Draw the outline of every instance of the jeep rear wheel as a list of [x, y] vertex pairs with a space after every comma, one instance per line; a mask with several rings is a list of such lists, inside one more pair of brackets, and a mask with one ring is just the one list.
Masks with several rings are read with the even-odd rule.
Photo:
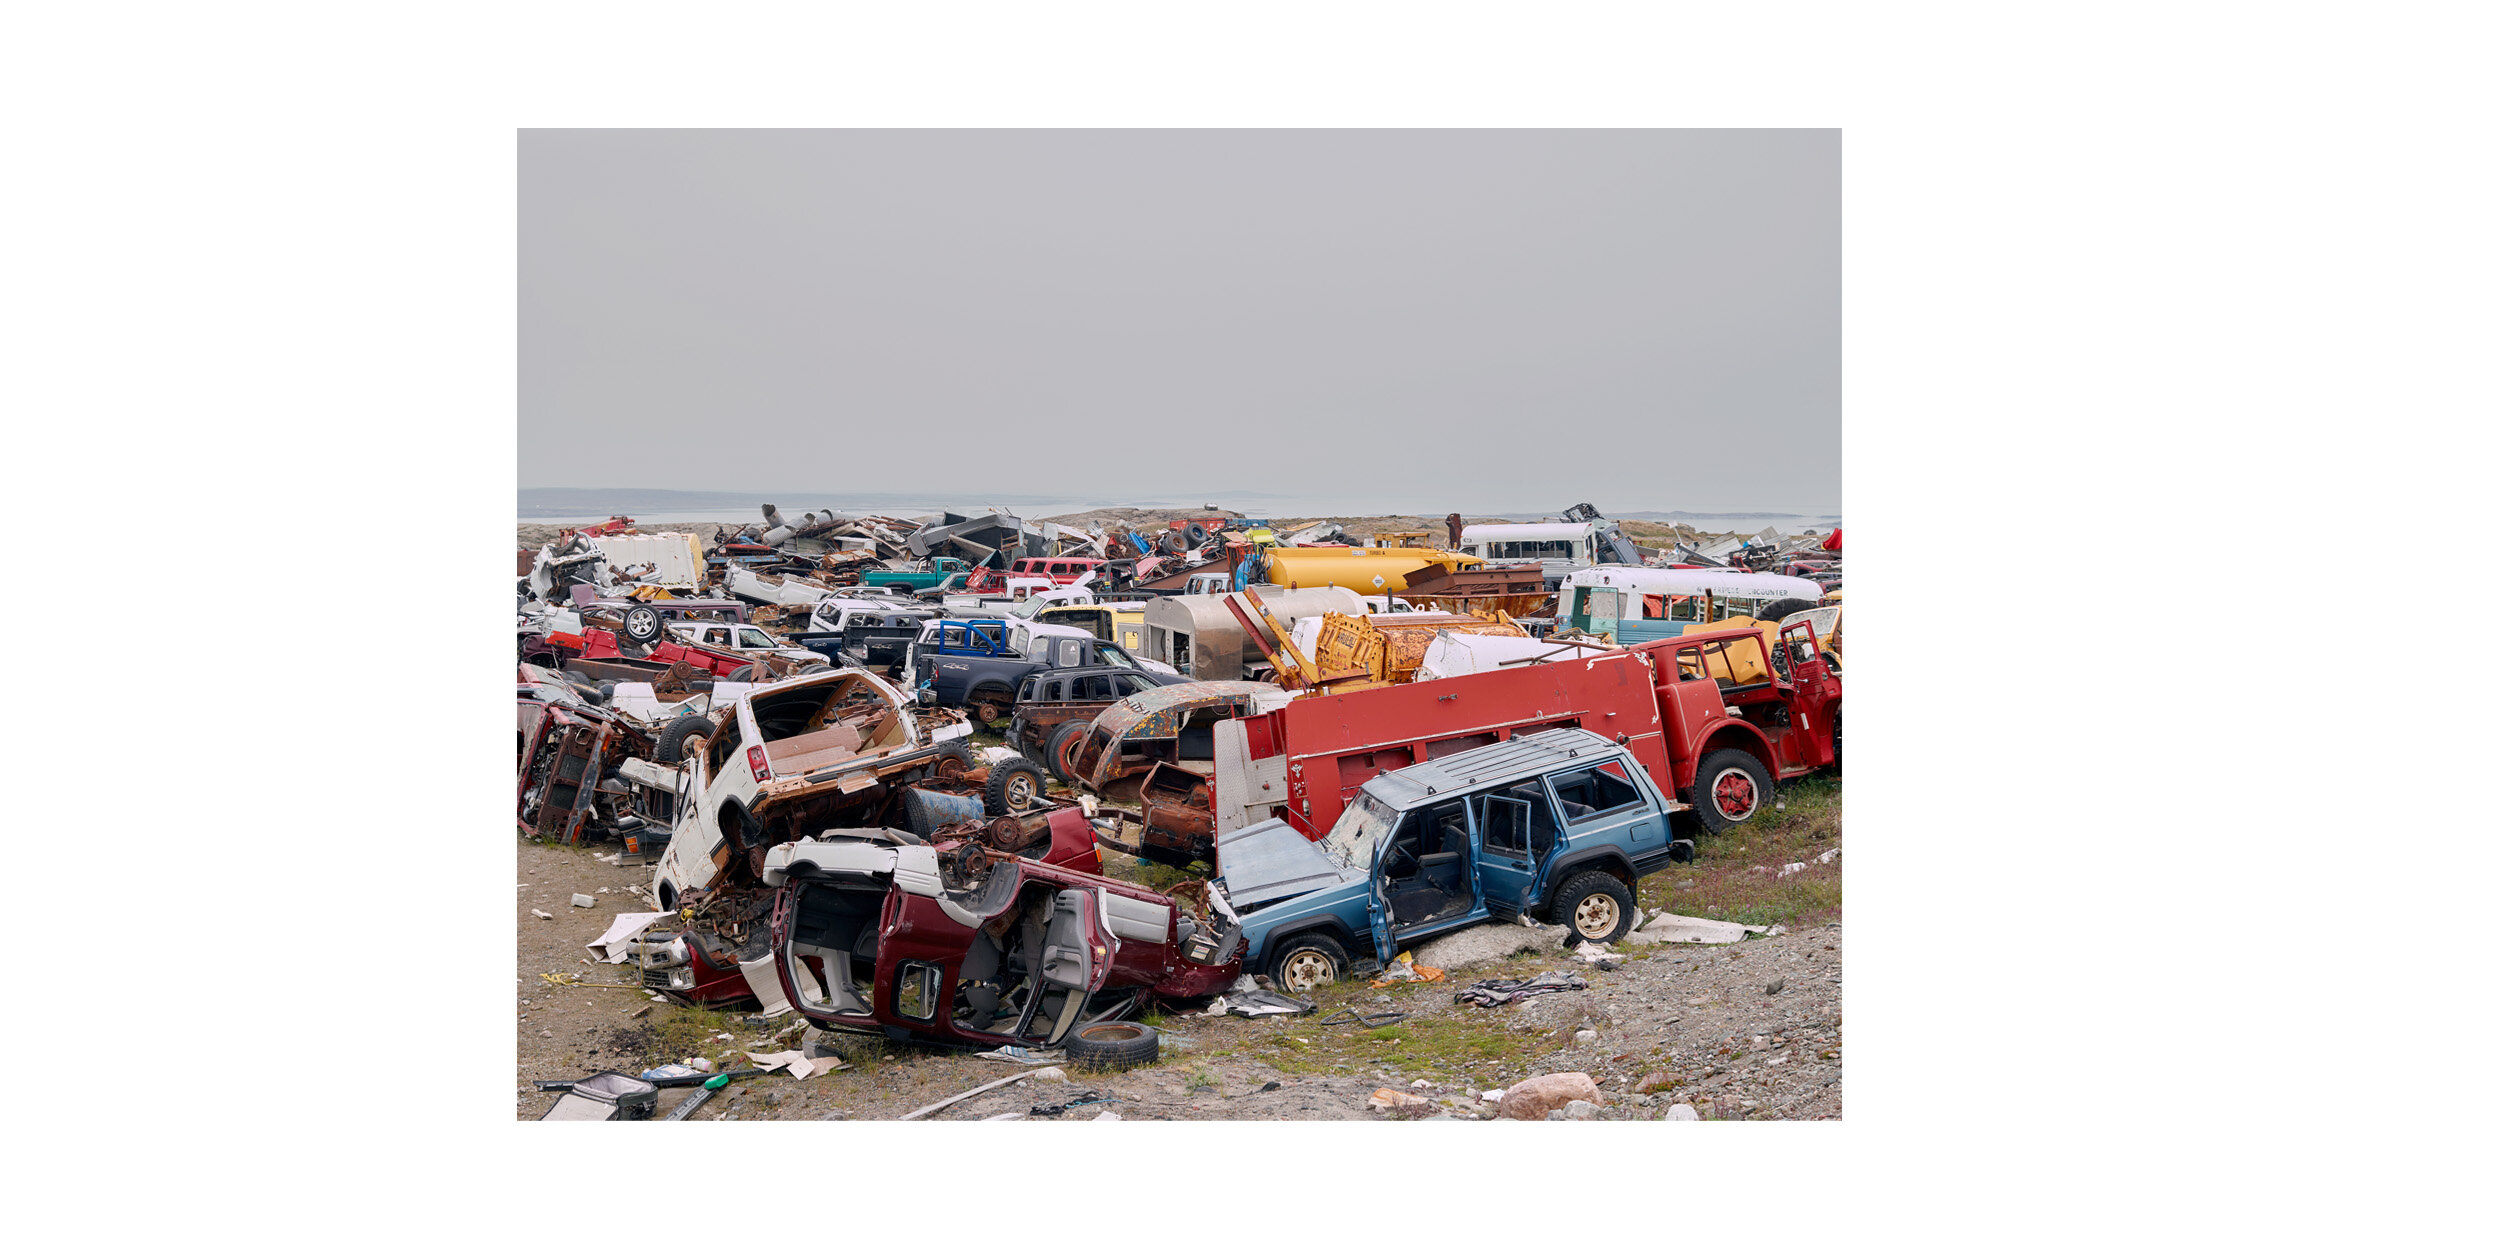
[[1696, 818], [1711, 833], [1722, 833], [1750, 819], [1766, 807], [1773, 791], [1773, 779], [1760, 761], [1748, 752], [1730, 747], [1706, 755], [1697, 770], [1691, 800]]
[[1552, 919], [1569, 926], [1576, 937], [1585, 942], [1604, 943], [1618, 940], [1630, 928], [1633, 904], [1631, 892], [1620, 880], [1605, 872], [1592, 870], [1579, 873], [1570, 878], [1556, 895], [1549, 913]]

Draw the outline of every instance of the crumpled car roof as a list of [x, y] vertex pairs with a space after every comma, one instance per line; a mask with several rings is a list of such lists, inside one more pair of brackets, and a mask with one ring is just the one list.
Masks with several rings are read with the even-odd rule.
[[1291, 694], [1270, 683], [1241, 681], [1204, 681], [1162, 686], [1128, 696], [1101, 712], [1094, 723], [1119, 738], [1176, 738], [1187, 713], [1203, 707], [1230, 705], [1243, 715], [1273, 710], [1291, 699]]

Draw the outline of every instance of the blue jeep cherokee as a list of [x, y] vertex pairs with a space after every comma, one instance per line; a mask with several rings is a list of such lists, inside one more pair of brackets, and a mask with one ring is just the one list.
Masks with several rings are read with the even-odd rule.
[[1263, 972], [1287, 993], [1302, 994], [1321, 983], [1384, 964], [1397, 950], [1468, 925], [1527, 914], [1568, 925], [1581, 941], [1614, 941], [1630, 929], [1636, 879], [1691, 856], [1692, 844], [1670, 835], [1667, 806], [1629, 750], [1587, 730], [1555, 728], [1373, 777], [1324, 838], [1314, 843], [1282, 820], [1269, 820], [1220, 835], [1216, 895], [1242, 922], [1244, 970]]

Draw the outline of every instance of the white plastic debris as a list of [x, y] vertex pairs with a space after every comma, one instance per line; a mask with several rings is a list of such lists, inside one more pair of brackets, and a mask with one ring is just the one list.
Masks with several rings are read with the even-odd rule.
[[596, 906], [596, 900], [592, 895], [576, 893], [571, 896], [571, 905], [578, 908], [590, 908]]
[[1807, 868], [1807, 864], [1800, 862], [1793, 862], [1780, 866], [1777, 875], [1783, 878], [1794, 873], [1801, 872]]

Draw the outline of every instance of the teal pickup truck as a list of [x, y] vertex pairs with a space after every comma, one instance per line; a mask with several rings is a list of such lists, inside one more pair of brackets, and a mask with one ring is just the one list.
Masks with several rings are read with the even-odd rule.
[[861, 575], [860, 584], [865, 586], [891, 588], [910, 594], [936, 587], [954, 574], [969, 574], [974, 566], [956, 557], [938, 556], [922, 562], [917, 569], [900, 569], [888, 567], [873, 568]]

